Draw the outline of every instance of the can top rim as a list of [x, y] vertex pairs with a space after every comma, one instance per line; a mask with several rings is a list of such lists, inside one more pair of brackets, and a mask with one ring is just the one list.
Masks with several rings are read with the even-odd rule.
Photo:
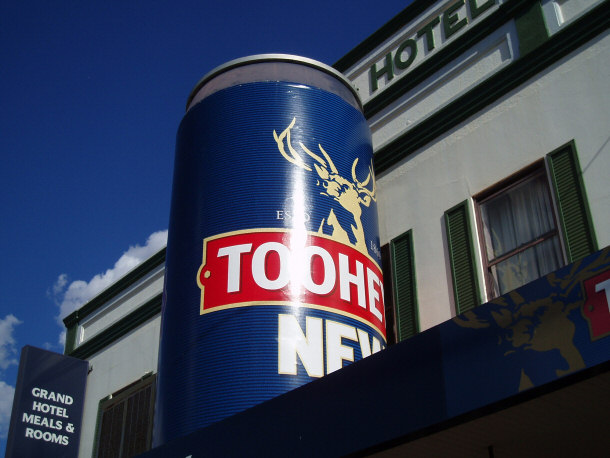
[[213, 69], [202, 77], [189, 94], [186, 105], [187, 111], [194, 98], [201, 88], [211, 80], [220, 74], [234, 68], [254, 63], [273, 62], [283, 62], [299, 64], [309, 66], [331, 75], [335, 77], [343, 83], [351, 92], [354, 96], [361, 110], [363, 109], [362, 103], [356, 89], [348, 79], [340, 72], [334, 68], [317, 60], [301, 56], [288, 54], [269, 53], [267, 54], [259, 54], [238, 58], [225, 63]]

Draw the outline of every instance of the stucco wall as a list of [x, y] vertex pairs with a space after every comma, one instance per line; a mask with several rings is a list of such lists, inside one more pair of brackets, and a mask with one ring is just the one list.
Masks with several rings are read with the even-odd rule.
[[408, 230], [413, 229], [420, 323], [421, 329], [426, 329], [450, 318], [455, 313], [451, 304], [451, 288], [443, 221], [443, 215], [446, 210], [516, 172], [570, 141], [575, 141], [599, 247], [610, 245], [610, 189], [606, 178], [610, 165], [610, 131], [608, 121], [610, 62], [610, 38], [606, 32], [552, 66], [509, 94], [378, 177], [381, 244]]
[[102, 351], [89, 358], [91, 372], [88, 375], [79, 452], [79, 456], [92, 456], [92, 449], [95, 437], [99, 401], [122, 388], [138, 380], [148, 372], [157, 373], [157, 364], [161, 317], [158, 315], [138, 328], [127, 334], [107, 347]]

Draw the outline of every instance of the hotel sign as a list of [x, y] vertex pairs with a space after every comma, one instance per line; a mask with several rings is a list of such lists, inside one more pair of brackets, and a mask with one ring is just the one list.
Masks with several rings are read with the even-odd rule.
[[390, 50], [383, 58], [372, 65], [369, 69], [369, 77], [371, 94], [379, 89], [379, 82], [383, 77], [388, 84], [392, 79], [411, 67], [414, 63], [423, 61], [424, 56], [441, 47], [453, 36], [476, 21], [482, 14], [497, 4], [497, 0], [459, 0], [451, 3], [439, 14], [428, 20]]
[[21, 354], [17, 384], [14, 397], [6, 454], [6, 458], [27, 457], [77, 457], [79, 444], [81, 423], [88, 366], [89, 362], [29, 346], [25, 346]]

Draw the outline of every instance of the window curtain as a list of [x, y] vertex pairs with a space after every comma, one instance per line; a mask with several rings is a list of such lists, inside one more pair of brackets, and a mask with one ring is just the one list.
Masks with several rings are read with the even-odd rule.
[[[556, 231], [547, 184], [543, 176], [539, 175], [486, 202], [481, 206], [488, 260], [491, 261], [517, 250], [512, 256], [492, 266], [494, 296], [503, 294], [559, 268], [563, 264], [561, 249]], [[556, 232], [553, 236], [546, 238], [535, 245], [522, 251], [519, 248], [551, 232]]]

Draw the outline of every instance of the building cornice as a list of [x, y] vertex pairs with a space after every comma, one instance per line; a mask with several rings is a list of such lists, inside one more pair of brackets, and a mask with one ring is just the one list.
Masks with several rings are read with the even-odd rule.
[[164, 248], [136, 267], [110, 286], [81, 307], [63, 319], [65, 326], [69, 328], [75, 325], [80, 321], [100, 308], [111, 299], [140, 279], [146, 276], [146, 275], [165, 262], [166, 248]]
[[[390, 143], [376, 150], [374, 159], [376, 173], [381, 173], [458, 124], [500, 98], [606, 30], [610, 21], [610, 9], [606, 0], [552, 36], [536, 48], [518, 59], [449, 104], [430, 117], [405, 132]], [[391, 87], [365, 105], [365, 115], [369, 116], [385, 107], [390, 100], [384, 98], [387, 91], [404, 91]], [[489, 28], [491, 20], [498, 20], [491, 17], [478, 25], [469, 33], [475, 33], [480, 38], [484, 34], [479, 28]], [[526, 2], [521, 1], [504, 4], [514, 7], [513, 14], [523, 11], [516, 8], [516, 4], [523, 6]], [[447, 56], [439, 52], [436, 58], [446, 62]], [[449, 52], [453, 58], [456, 51], [453, 47], [448, 46]], [[440, 64], [424, 64], [436, 67]], [[383, 95], [385, 102], [378, 98]], [[392, 97], [400, 95], [395, 92]]]
[[513, 0], [500, 5], [498, 9], [480, 22], [474, 25], [458, 39], [446, 45], [432, 57], [418, 66], [412, 71], [404, 75], [397, 81], [364, 104], [364, 115], [368, 119], [382, 110], [402, 96], [410, 91], [472, 47], [507, 22], [521, 15], [531, 6], [532, 0]]
[[159, 294], [108, 328], [74, 349], [66, 352], [67, 355], [82, 359], [87, 359], [96, 353], [119, 339], [131, 331], [135, 329], [161, 312], [162, 300], [162, 294]]
[[427, 9], [430, 5], [430, 0], [415, 0], [412, 4], [408, 6], [390, 20], [375, 32], [363, 41], [335, 63], [333, 67], [339, 71], [344, 72], [354, 65], [361, 59], [370, 53], [398, 31], [403, 26], [410, 21], [415, 19]]

